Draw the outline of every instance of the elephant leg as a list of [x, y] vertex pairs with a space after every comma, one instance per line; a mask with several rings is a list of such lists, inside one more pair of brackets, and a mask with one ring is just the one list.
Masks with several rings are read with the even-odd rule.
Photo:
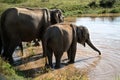
[[12, 40], [9, 44], [8, 46], [7, 44], [8, 48], [5, 48], [3, 55], [4, 53], [5, 55], [5, 57], [11, 65], [14, 64], [14, 59], [13, 61], [12, 55], [15, 49], [18, 45], [18, 42], [16, 41], [13, 42]]
[[47, 48], [46, 51], [47, 56], [48, 58], [48, 62], [50, 67], [53, 68], [52, 60], [53, 52], [51, 49]]
[[60, 68], [61, 56], [62, 58], [63, 52], [59, 51], [55, 51], [57, 52], [54, 52], [56, 61], [55, 67], [56, 69]]
[[2, 41], [0, 37], [0, 56], [2, 52]]
[[74, 63], [75, 59], [76, 51], [76, 44], [72, 44], [69, 50], [71, 50], [68, 52], [70, 52], [68, 57], [70, 57], [70, 59], [68, 63]]
[[71, 58], [71, 47], [67, 52], [68, 60], [72, 59]]
[[43, 41], [42, 39], [42, 45], [43, 53], [43, 57], [45, 57], [46, 56], [45, 51], [44, 39]]
[[7, 41], [3, 46], [3, 54], [1, 55], [4, 60], [7, 60], [7, 56], [6, 58], [7, 55], [7, 52], [9, 47], [9, 43]]
[[[10, 61], [9, 59], [10, 63], [10, 64], [14, 64], [14, 60], [13, 60], [12, 56], [16, 48], [19, 44], [18, 42], [12, 43], [14, 42], [12, 42], [9, 47], [9, 53], [10, 59], [9, 57]], [[22, 51], [23, 51], [23, 50], [22, 49]]]

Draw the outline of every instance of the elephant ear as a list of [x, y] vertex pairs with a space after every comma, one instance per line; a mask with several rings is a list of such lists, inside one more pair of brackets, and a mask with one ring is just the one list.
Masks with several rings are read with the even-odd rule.
[[54, 24], [59, 23], [64, 21], [62, 13], [63, 12], [59, 9], [52, 9], [51, 11], [50, 9], [51, 22], [51, 24]]
[[80, 26], [78, 27], [77, 28], [77, 32], [78, 42], [84, 46], [85, 47], [86, 46], [85, 43], [87, 34], [86, 36], [85, 26], [84, 28], [84, 26]]
[[50, 20], [51, 22], [50, 17], [50, 13], [48, 9], [46, 8], [42, 9], [44, 10], [44, 14], [45, 24], [43, 25], [48, 26], [50, 25]]
[[85, 46], [86, 37], [86, 35], [87, 37], [86, 32], [84, 27], [82, 27], [82, 41], [81, 43], [85, 48], [86, 44]]
[[85, 47], [86, 40], [87, 41], [89, 38], [89, 32], [87, 28], [88, 27], [82, 26], [81, 25], [82, 29], [83, 41], [82, 42]]

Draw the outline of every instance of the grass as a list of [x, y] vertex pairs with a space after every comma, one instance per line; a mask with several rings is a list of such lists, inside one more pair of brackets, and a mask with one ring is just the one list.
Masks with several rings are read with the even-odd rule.
[[49, 72], [43, 76], [36, 77], [34, 80], [88, 80], [87, 75], [87, 71], [83, 70], [84, 71], [81, 71], [78, 69], [71, 67], [73, 68], [70, 67], [68, 67], [63, 69], [52, 71], [53, 70], [50, 71], [49, 69]]
[[[0, 80], [26, 80], [28, 79], [24, 78], [24, 74], [20, 72], [16, 69], [10, 65], [8, 65], [10, 64], [6, 62], [1, 59], [1, 56], [0, 58]], [[29, 80], [30, 80], [30, 79], [29, 78]]]
[[[52, 8], [58, 8], [62, 9], [62, 12], [63, 10], [65, 16], [79, 16], [83, 14], [97, 14], [112, 13], [120, 13], [120, 0], [117, 1], [115, 5], [111, 8], [103, 8], [98, 6], [94, 7], [90, 7], [89, 4], [90, 3], [94, 0], [59, 0], [61, 1], [57, 0], [49, 0], [49, 2], [42, 2], [42, 0], [0, 0], [0, 8], [1, 6], [0, 10], [0, 14], [2, 12], [7, 8], [12, 7], [17, 7], [15, 6], [20, 7], [35, 7], [39, 8], [42, 7], [46, 7], [51, 9]], [[96, 4], [99, 5], [99, 0], [96, 0]]]

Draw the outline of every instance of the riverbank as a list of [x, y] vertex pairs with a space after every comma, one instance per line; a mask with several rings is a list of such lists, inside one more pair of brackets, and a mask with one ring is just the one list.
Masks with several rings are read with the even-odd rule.
[[0, 14], [5, 10], [8, 8], [13, 7], [23, 7], [38, 8], [43, 8], [45, 7], [50, 9], [57, 8], [61, 9], [64, 12], [62, 13], [66, 16], [65, 17], [71, 16], [69, 17], [78, 16], [76, 17], [84, 16], [107, 16], [116, 14], [115, 15], [115, 16], [118, 15], [120, 16], [120, 1], [117, 1], [113, 6], [113, 7], [104, 8], [99, 6], [99, 1], [101, 0], [96, 0], [95, 3], [96, 1], [96, 6], [92, 6], [91, 8], [90, 3], [93, 1], [87, 0], [73, 0], [75, 1], [71, 0], [67, 1], [68, 0], [60, 0], [62, 1], [56, 0], [0, 0]]
[[[103, 14], [80, 14], [79, 16], [79, 14], [76, 16], [72, 16], [75, 17], [116, 17], [120, 16], [120, 13], [107, 13]], [[66, 16], [69, 17], [71, 16]]]

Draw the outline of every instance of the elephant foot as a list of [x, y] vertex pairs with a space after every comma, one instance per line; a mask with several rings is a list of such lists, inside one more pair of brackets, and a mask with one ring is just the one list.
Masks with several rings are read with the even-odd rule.
[[53, 68], [53, 65], [45, 64], [45, 67], [48, 68]]
[[6, 61], [12, 66], [16, 66], [17, 65], [13, 62], [15, 61], [8, 61], [10, 60]]
[[47, 68], [49, 68], [51, 67], [47, 64], [45, 64], [46, 69]]
[[74, 63], [74, 61], [70, 61], [72, 60], [68, 61], [68, 64], [70, 64]]
[[56, 64], [54, 68], [57, 69], [59, 69], [61, 67], [57, 65]]
[[44, 55], [43, 53], [42, 57], [46, 57], [45, 53]]
[[4, 55], [1, 56], [2, 60], [3, 60], [7, 62], [12, 66], [14, 66], [15, 65], [13, 59], [5, 57]]

